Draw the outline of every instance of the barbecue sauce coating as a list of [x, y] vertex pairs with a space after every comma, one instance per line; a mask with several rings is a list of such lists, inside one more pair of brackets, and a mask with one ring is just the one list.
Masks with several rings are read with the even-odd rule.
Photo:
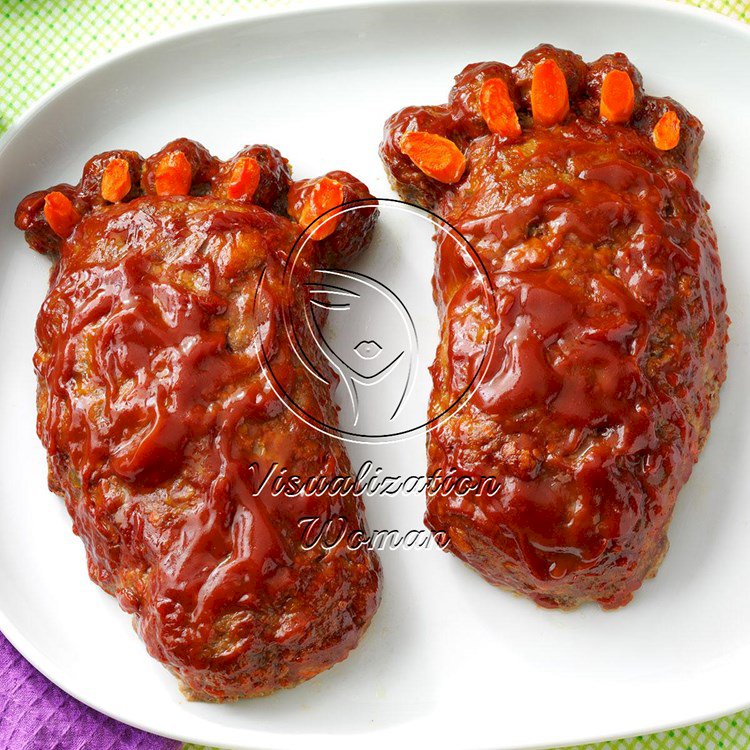
[[[145, 162], [134, 152], [110, 152], [91, 159], [78, 186], [58, 186], [84, 216], [66, 242], [55, 236], [45, 224], [42, 208], [46, 191], [25, 198], [15, 217], [33, 249], [56, 255], [49, 291], [37, 321], [38, 432], [48, 452], [50, 488], [64, 497], [76, 531], [86, 546], [90, 576], [129, 612], [149, 652], [176, 674], [188, 698], [220, 701], [260, 695], [304, 681], [346, 657], [368, 625], [379, 603], [380, 564], [367, 549], [303, 547], [303, 517], [344, 518], [352, 528], [364, 528], [362, 501], [347, 492], [277, 496], [261, 481], [274, 463], [304, 478], [350, 475], [349, 461], [341, 443], [311, 429], [286, 409], [261, 372], [256, 349], [262, 343], [285, 390], [309, 413], [332, 425], [336, 409], [329, 390], [300, 367], [278, 325], [286, 288], [281, 286], [282, 264], [302, 229], [286, 215], [287, 192], [294, 189], [286, 159], [267, 145], [248, 148], [226, 163], [213, 158], [202, 146], [181, 138]], [[345, 248], [349, 257], [367, 246], [377, 212], [375, 207], [343, 222], [308, 263], [335, 261], [337, 248]], [[193, 171], [190, 196], [154, 196], [154, 170], [164, 153], [184, 153]], [[98, 189], [107, 162], [124, 157], [132, 168], [134, 188], [123, 202], [107, 206]], [[253, 196], [231, 201], [225, 198], [234, 160], [249, 156], [260, 162], [261, 176]], [[350, 175], [336, 171], [347, 201], [370, 197], [366, 187]], [[259, 277], [265, 274], [254, 315]]]
[[[673, 100], [644, 97], [640, 75], [624, 55], [608, 55], [589, 65], [570, 52], [545, 45], [526, 54], [514, 69], [494, 61], [469, 66], [459, 75], [446, 106], [408, 107], [387, 120], [381, 154], [394, 186], [403, 197], [435, 210], [468, 239], [486, 266], [493, 287], [494, 307], [483, 302], [472, 268], [448, 233], [438, 235], [433, 292], [441, 320], [441, 338], [434, 363], [430, 418], [443, 413], [479, 372], [479, 385], [463, 408], [428, 434], [428, 471], [497, 479], [471, 494], [436, 492], [428, 498], [427, 526], [450, 535], [450, 550], [494, 584], [530, 597], [543, 606], [571, 608], [590, 600], [612, 609], [628, 603], [645, 578], [654, 574], [668, 546], [667, 530], [678, 491], [685, 484], [706, 438], [725, 374], [728, 318], [715, 237], [704, 200], [693, 185], [702, 125]], [[415, 129], [438, 133], [456, 142], [468, 159], [462, 181], [445, 186], [424, 175], [398, 148], [402, 133]], [[552, 58], [566, 76], [571, 112], [552, 127], [535, 124], [530, 110], [529, 89], [534, 64]], [[490, 133], [481, 117], [477, 97], [486, 78], [502, 78], [517, 109], [522, 133], [509, 139]], [[616, 126], [599, 118], [599, 94], [604, 76], [612, 69], [627, 70], [635, 88], [635, 111], [630, 122]], [[670, 151], [658, 151], [651, 139], [652, 128], [668, 108], [678, 115], [681, 127], [680, 145]]]

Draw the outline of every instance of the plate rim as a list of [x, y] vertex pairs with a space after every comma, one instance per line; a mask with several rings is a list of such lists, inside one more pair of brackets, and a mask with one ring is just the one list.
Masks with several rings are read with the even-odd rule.
[[[0, 138], [0, 180], [4, 179], [1, 160], [23, 130], [53, 102], [90, 76], [158, 47], [177, 44], [235, 26], [251, 26], [274, 22], [280, 18], [305, 17], [334, 12], [345, 14], [359, 10], [374, 10], [394, 6], [406, 8], [431, 8], [504, 5], [553, 6], [557, 8], [580, 6], [595, 6], [632, 12], [649, 11], [657, 13], [691, 16], [745, 37], [750, 45], [750, 25], [716, 11], [692, 5], [685, 0], [314, 0], [308, 5], [260, 8], [241, 14], [234, 13], [206, 21], [199, 26], [157, 32], [145, 39], [93, 61], [67, 76], [37, 99], [12, 122]], [[137, 721], [122, 718], [120, 712], [102, 707], [97, 699], [82, 696], [78, 690], [67, 689], [65, 675], [60, 675], [53, 662], [16, 627], [0, 604], [0, 631], [17, 651], [40, 673], [62, 691], [92, 709], [108, 717], [139, 730], [185, 743], [211, 746], [212, 740], [182, 732], [165, 734]], [[710, 722], [750, 708], [750, 690], [746, 699], [724, 710], [710, 712], [676, 723], [670, 722], [635, 731], [625, 737], [609, 734], [586, 735], [572, 742], [566, 741], [565, 747], [592, 744], [653, 734]], [[246, 727], [248, 741], [259, 747], [278, 748], [288, 747], [283, 741], [302, 736]], [[515, 750], [548, 750], [560, 745], [524, 743]], [[492, 745], [473, 746], [475, 750], [492, 750]]]
[[[272, 7], [253, 10], [251, 15], [232, 14], [207, 21], [198, 26], [184, 29], [170, 29], [155, 33], [146, 39], [127, 46], [88, 63], [78, 70], [64, 77], [13, 120], [0, 138], [0, 158], [25, 126], [55, 99], [87, 77], [107, 67], [161, 45], [185, 40], [235, 25], [254, 24], [295, 16], [309, 16], [337, 10], [344, 14], [356, 9], [375, 9], [390, 6], [416, 7], [420, 6], [447, 7], [471, 4], [478, 5], [500, 5], [524, 3], [528, 5], [551, 5], [554, 0], [310, 0], [310, 5], [287, 8], [281, 7]], [[750, 43], [750, 24], [712, 10], [690, 4], [690, 0], [556, 0], [554, 4], [558, 6], [588, 5], [627, 9], [647, 9], [696, 17], [745, 35]]]

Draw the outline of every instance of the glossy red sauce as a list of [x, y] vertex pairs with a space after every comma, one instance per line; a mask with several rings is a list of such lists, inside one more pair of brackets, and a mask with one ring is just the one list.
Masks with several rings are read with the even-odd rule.
[[[493, 278], [499, 315], [489, 335], [490, 353], [472, 404], [509, 434], [532, 435], [525, 448], [537, 456], [531, 465], [506, 477], [502, 497], [486, 500], [490, 506], [502, 505], [502, 527], [513, 536], [534, 578], [555, 581], [613, 559], [626, 566], [635, 564], [649, 533], [643, 519], [667, 514], [672, 498], [664, 493], [665, 468], [676, 482], [685, 482], [698, 451], [700, 420], [706, 420], [700, 352], [707, 350], [715, 324], [712, 306], [724, 298], [720, 276], [707, 268], [715, 248], [689, 237], [698, 229], [703, 206], [696, 194], [674, 194], [674, 183], [688, 187], [676, 173], [659, 174], [618, 158], [602, 161], [601, 150], [591, 146], [590, 133], [571, 128], [564, 136], [548, 138], [518, 170], [561, 170], [572, 158], [576, 163], [574, 180], [544, 182], [544, 187], [529, 195], [514, 195], [497, 210], [486, 213], [486, 198], [469, 188], [456, 198], [447, 216], [483, 255]], [[648, 370], [658, 325], [665, 325], [665, 346], [677, 355], [651, 376]], [[448, 363], [449, 372], [474, 373], [479, 365], [463, 363], [464, 343], [456, 349], [453, 336]], [[442, 257], [436, 286], [444, 273], [452, 277], [450, 255]], [[643, 462], [654, 468], [661, 480], [653, 492]], [[672, 440], [665, 440], [661, 424], [674, 429]], [[722, 368], [717, 352], [712, 367]], [[498, 467], [482, 463], [488, 474]], [[619, 557], [628, 547], [635, 548], [627, 557]], [[702, 274], [704, 289], [694, 283]], [[488, 173], [473, 179], [493, 179]]]
[[[264, 507], [264, 498], [254, 496], [256, 478], [250, 475], [247, 456], [236, 448], [235, 436], [239, 421], [265, 421], [279, 414], [284, 407], [262, 376], [254, 350], [237, 353], [228, 344], [226, 326], [215, 325], [228, 310], [230, 289], [222, 279], [214, 259], [200, 257], [200, 250], [185, 254], [167, 274], [149, 250], [149, 242], [177, 237], [187, 227], [173, 214], [152, 217], [139, 252], [131, 252], [114, 264], [77, 265], [76, 253], [86, 248], [69, 247], [52, 294], [38, 320], [38, 334], [46, 355], [38, 359], [40, 376], [49, 388], [49, 407], [42, 425], [42, 437], [52, 454], [62, 451], [77, 470], [84, 488], [114, 477], [126, 483], [131, 492], [151, 492], [175, 476], [197, 445], [204, 446], [200, 461], [206, 502], [155, 538], [144, 537], [130, 553], [148, 560], [158, 560], [161, 548], [178, 548], [160, 567], [160, 590], [173, 601], [200, 601], [191, 616], [198, 621], [205, 606], [213, 612], [214, 599], [237, 601], [240, 588], [250, 595], [267, 573], [290, 561]], [[230, 225], [237, 231], [254, 229], [253, 213], [243, 216], [214, 213], [201, 225], [191, 227], [192, 236], [203, 235], [207, 240]], [[119, 534], [136, 540], [143, 517], [130, 515], [118, 529]], [[171, 280], [186, 271], [202, 285], [198, 293]], [[272, 350], [274, 307], [263, 332], [265, 349]], [[92, 565], [110, 570], [114, 561], [93, 559]], [[102, 229], [100, 242], [108, 242], [110, 229]], [[175, 544], [178, 537], [190, 538], [190, 545]], [[278, 233], [292, 234], [279, 221]], [[85, 384], [81, 378], [82, 358], [85, 362]], [[92, 231], [91, 220], [84, 230]]]
[[[478, 375], [478, 384], [466, 406], [428, 435], [429, 469], [498, 479], [498, 492], [430, 497], [426, 521], [433, 530], [449, 529], [453, 550], [493, 582], [516, 589], [549, 606], [570, 606], [590, 598], [612, 607], [624, 604], [660, 560], [677, 491], [688, 478], [706, 434], [726, 368], [726, 306], [715, 239], [705, 203], [692, 184], [701, 124], [676, 103], [642, 96], [640, 76], [623, 56], [608, 56], [588, 66], [571, 53], [546, 46], [526, 54], [514, 69], [494, 62], [469, 66], [458, 78], [446, 107], [407, 107], [387, 122], [381, 154], [401, 193], [435, 209], [472, 244], [487, 269], [495, 299], [492, 309], [475, 293], [462, 249], [439, 233], [434, 288], [442, 323], [442, 339], [433, 368], [432, 414], [438, 413]], [[449, 137], [463, 149], [468, 162], [465, 177], [455, 185], [438, 185], [419, 172], [397, 148], [400, 134], [412, 128]], [[553, 56], [566, 75], [573, 109], [565, 122], [547, 129], [533, 124], [528, 111], [528, 83], [534, 62]], [[477, 90], [487, 76], [504, 78], [519, 112], [524, 133], [512, 139], [490, 134], [478, 113]], [[638, 108], [631, 123], [621, 126], [599, 121], [595, 97], [604, 74], [613, 67], [628, 70], [635, 85]], [[672, 152], [658, 152], [649, 137], [654, 120], [666, 106], [678, 112], [682, 125], [681, 145]]]
[[[196, 698], [228, 699], [263, 693], [301, 681], [345, 657], [376, 610], [380, 567], [371, 551], [334, 548], [323, 562], [320, 550], [302, 549], [301, 517], [345, 518], [354, 530], [364, 525], [360, 503], [347, 493], [277, 496], [263, 479], [274, 464], [305, 477], [346, 476], [351, 471], [343, 447], [309, 428], [288, 411], [260, 368], [259, 347], [273, 360], [275, 380], [313, 415], [330, 424], [336, 416], [328, 389], [308, 380], [279, 328], [281, 308], [293, 291], [281, 287], [282, 265], [301, 229], [294, 222], [255, 205], [212, 197], [138, 197], [122, 205], [97, 206], [93, 170], [100, 174], [109, 157], [103, 155], [91, 161], [78, 188], [65, 188], [84, 217], [66, 242], [51, 237], [40, 216], [40, 194], [31, 195], [20, 205], [16, 220], [35, 249], [60, 252], [48, 295], [37, 321], [40, 435], [50, 455], [50, 485], [64, 494], [76, 530], [86, 545], [90, 574], [130, 612], [151, 654], [167, 664]], [[281, 157], [267, 146], [244, 149], [262, 163], [261, 198], [275, 207], [287, 191]], [[374, 209], [357, 221], [342, 222], [320, 252], [354, 254], [364, 246], [376, 214]], [[196, 165], [197, 190], [223, 194], [222, 174], [231, 172], [196, 145], [182, 140], [176, 143]], [[350, 200], [369, 196], [365, 187], [346, 173], [336, 173]], [[148, 193], [150, 170], [159, 158], [150, 158], [142, 179]], [[135, 163], [141, 158], [131, 152], [112, 152]], [[304, 198], [305, 187], [295, 186], [295, 201]]]

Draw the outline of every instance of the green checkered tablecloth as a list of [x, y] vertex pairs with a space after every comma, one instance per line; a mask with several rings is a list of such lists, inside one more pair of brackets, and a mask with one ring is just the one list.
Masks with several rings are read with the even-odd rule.
[[[251, 14], [265, 8], [293, 7], [302, 5], [304, 0], [105, 0], [0, 0], [0, 134], [33, 102], [60, 82], [89, 63], [159, 33], [198, 26], [207, 20]], [[750, 748], [750, 710], [715, 721], [658, 734], [585, 746], [574, 750], [717, 750], [722, 747], [730, 750]], [[750, 0], [684, 0], [690, 3], [750, 23]], [[185, 746], [185, 750], [200, 750], [195, 746]]]

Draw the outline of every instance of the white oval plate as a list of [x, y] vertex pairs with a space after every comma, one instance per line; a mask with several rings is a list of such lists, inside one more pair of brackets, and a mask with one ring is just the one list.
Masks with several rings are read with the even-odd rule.
[[[62, 688], [109, 715], [156, 733], [224, 747], [380, 748], [407, 742], [435, 748], [530, 748], [642, 733], [728, 713], [750, 704], [750, 598], [746, 591], [750, 562], [750, 443], [746, 429], [750, 375], [750, 258], [747, 237], [750, 143], [743, 130], [750, 119], [750, 32], [718, 16], [667, 3], [621, 2], [546, 2], [382, 4], [244, 20], [166, 39], [98, 66], [42, 103], [7, 136], [0, 158], [0, 339], [2, 343], [0, 398], [0, 626], [22, 653]], [[376, 152], [384, 119], [407, 104], [444, 102], [454, 74], [469, 62], [494, 58], [511, 63], [542, 40], [573, 49], [589, 60], [616, 49], [627, 52], [644, 73], [648, 92], [672, 95], [700, 116], [706, 126], [699, 185], [712, 204], [732, 316], [729, 376], [708, 445], [678, 503], [671, 533], [672, 547], [657, 577], [623, 610], [607, 613], [590, 606], [573, 613], [551, 612], [492, 588], [455, 559], [436, 550], [385, 552], [385, 601], [363, 643], [345, 662], [295, 690], [233, 705], [190, 704], [181, 697], [171, 676], [147, 655], [116, 603], [88, 581], [81, 544], [73, 536], [62, 503], [47, 490], [44, 452], [35, 434], [34, 320], [46, 289], [49, 261], [32, 253], [12, 225], [12, 209], [25, 193], [62, 180], [76, 181], [85, 159], [104, 149], [123, 147], [149, 154], [173, 137], [189, 135], [225, 157], [246, 143], [267, 142], [279, 147], [303, 177], [342, 167], [365, 179], [375, 195], [391, 196]], [[431, 268], [429, 226], [414, 247], [398, 247], [399, 226], [387, 225], [369, 261], [375, 269], [387, 259], [427, 281]], [[354, 464], [372, 455], [389, 471], [424, 472], [423, 436], [393, 447], [353, 446]], [[413, 497], [371, 500], [368, 515], [375, 528], [420, 528], [423, 501]], [[425, 298], [422, 313], [429, 318], [432, 303]]]

